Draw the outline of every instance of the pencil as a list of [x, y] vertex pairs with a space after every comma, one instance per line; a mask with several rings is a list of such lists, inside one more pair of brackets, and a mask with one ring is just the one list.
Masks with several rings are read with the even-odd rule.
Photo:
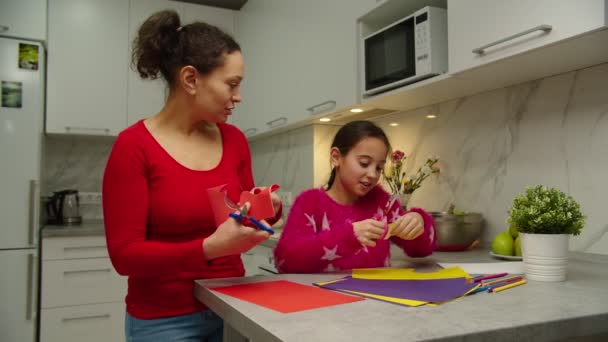
[[510, 277], [499, 279], [488, 281], [482, 281], [482, 285], [491, 285], [499, 283], [517, 281], [518, 281], [524, 278], [521, 276], [514, 276]]
[[528, 282], [524, 279], [522, 279], [522, 280], [505, 285], [500, 287], [493, 288], [492, 287], [491, 292], [498, 292], [503, 291], [526, 283]]

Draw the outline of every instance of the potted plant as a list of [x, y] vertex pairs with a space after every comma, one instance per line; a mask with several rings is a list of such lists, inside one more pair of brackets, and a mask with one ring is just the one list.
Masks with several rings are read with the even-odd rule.
[[563, 281], [566, 277], [566, 269], [569, 239], [570, 235], [579, 235], [586, 217], [581, 213], [580, 205], [570, 196], [555, 188], [549, 188], [541, 185], [527, 188], [523, 194], [519, 194], [513, 201], [513, 206], [509, 211], [508, 223], [516, 229], [519, 233], [526, 277], [531, 280], [546, 281]]
[[431, 175], [440, 171], [436, 164], [438, 163], [438, 157], [428, 157], [423, 165], [413, 175], [407, 176], [404, 167], [404, 163], [407, 157], [403, 151], [395, 150], [391, 155], [390, 162], [390, 166], [383, 170], [383, 176], [385, 181], [389, 187], [392, 194], [396, 196], [403, 208], [406, 209], [407, 204], [413, 192], [420, 187], [423, 181]]

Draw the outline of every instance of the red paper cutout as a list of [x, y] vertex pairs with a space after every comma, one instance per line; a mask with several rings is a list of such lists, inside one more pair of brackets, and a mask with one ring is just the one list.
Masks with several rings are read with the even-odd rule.
[[315, 287], [283, 280], [276, 281], [260, 282], [212, 288], [210, 289], [248, 302], [274, 310], [283, 313], [289, 313], [330, 306], [349, 303], [364, 300], [364, 298], [352, 296], [322, 289]]
[[[265, 188], [254, 188], [250, 191], [241, 191], [239, 203], [235, 203], [240, 207], [247, 202], [251, 203], [250, 204], [248, 215], [260, 220], [272, 218], [276, 215], [270, 194], [280, 188], [278, 184], [274, 184]], [[216, 227], [227, 220], [230, 213], [236, 211], [232, 208], [228, 207], [225, 200], [226, 195], [226, 184], [207, 189], [208, 194], [213, 213]]]

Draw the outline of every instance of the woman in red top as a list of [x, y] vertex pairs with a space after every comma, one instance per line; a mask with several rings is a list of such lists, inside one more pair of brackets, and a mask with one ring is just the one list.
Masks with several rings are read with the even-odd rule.
[[[228, 196], [237, 203], [240, 192], [254, 188], [249, 148], [244, 135], [235, 127], [225, 123], [240, 98], [239, 86], [243, 78], [243, 61], [239, 46], [230, 36], [213, 26], [199, 22], [181, 26], [179, 16], [173, 11], [162, 11], [148, 18], [141, 27], [134, 43], [133, 62], [142, 78], [156, 79], [160, 73], [169, 86], [169, 95], [163, 109], [155, 115], [136, 123], [122, 132], [115, 142], [106, 167], [103, 183], [103, 205], [107, 243], [111, 261], [119, 274], [128, 276], [126, 331], [128, 341], [181, 341], [222, 340], [222, 320], [196, 300], [193, 294], [193, 279], [244, 276], [244, 270], [240, 255], [269, 237], [268, 233], [243, 226], [232, 218], [215, 226], [207, 192], [209, 188], [227, 183]], [[279, 196], [273, 195], [275, 210], [280, 213]]]

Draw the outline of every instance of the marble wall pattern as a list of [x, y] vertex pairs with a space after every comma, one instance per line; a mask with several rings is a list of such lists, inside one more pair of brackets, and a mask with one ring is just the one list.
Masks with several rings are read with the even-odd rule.
[[[571, 195], [580, 202], [584, 212], [588, 217], [586, 226], [580, 236], [572, 238], [569, 245], [572, 250], [608, 254], [608, 213], [605, 209], [605, 197], [608, 192], [608, 157], [605, 152], [608, 147], [608, 63], [598, 66], [439, 104], [404, 113], [397, 113], [376, 121], [386, 130], [394, 147], [404, 149], [409, 158], [406, 168], [411, 171], [418, 167], [428, 155], [439, 155], [443, 173], [433, 179], [429, 178], [412, 196], [411, 204], [435, 211], [445, 210], [451, 202], [464, 211], [477, 211], [483, 214], [488, 223], [483, 242], [489, 243], [494, 235], [506, 228], [507, 211], [511, 206], [513, 198], [527, 186], [539, 184], [556, 187]], [[437, 114], [437, 119], [425, 119], [426, 114]], [[399, 123], [397, 127], [388, 126], [392, 122]]]

